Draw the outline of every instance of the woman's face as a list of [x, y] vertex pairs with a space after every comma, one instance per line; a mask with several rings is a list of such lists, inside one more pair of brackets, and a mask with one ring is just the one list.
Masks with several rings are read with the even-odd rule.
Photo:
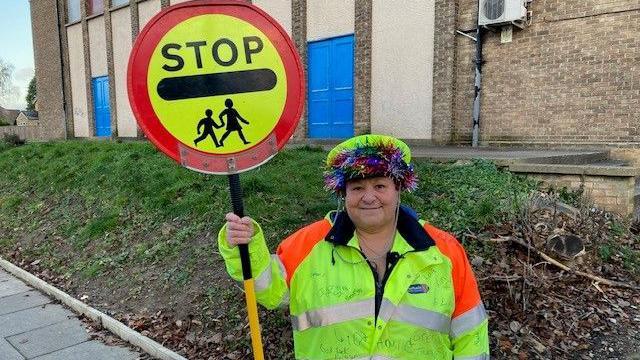
[[374, 232], [394, 225], [399, 192], [393, 180], [387, 177], [377, 177], [373, 178], [353, 180], [346, 183], [345, 207], [350, 218], [358, 229]]

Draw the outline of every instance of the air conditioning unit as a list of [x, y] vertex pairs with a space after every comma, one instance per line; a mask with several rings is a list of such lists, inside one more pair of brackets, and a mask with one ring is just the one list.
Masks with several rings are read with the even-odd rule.
[[478, 23], [480, 26], [512, 24], [522, 28], [526, 22], [527, 16], [527, 10], [526, 5], [529, 0], [479, 0], [479, 14]]

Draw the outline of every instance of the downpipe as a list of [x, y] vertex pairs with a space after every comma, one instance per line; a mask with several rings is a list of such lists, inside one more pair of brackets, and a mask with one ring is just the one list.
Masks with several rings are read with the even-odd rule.
[[480, 103], [482, 76], [482, 66], [483, 62], [482, 49], [482, 38], [484, 30], [479, 24], [477, 24], [476, 35], [475, 43], [476, 41], [475, 68], [474, 97], [472, 115], [472, 147], [478, 147], [479, 137], [480, 113]]

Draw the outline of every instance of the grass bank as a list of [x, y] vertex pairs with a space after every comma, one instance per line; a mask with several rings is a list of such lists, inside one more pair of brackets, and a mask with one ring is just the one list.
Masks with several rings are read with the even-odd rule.
[[[204, 175], [181, 168], [145, 142], [65, 141], [0, 147], [0, 255], [32, 264], [51, 273], [53, 280], [72, 293], [89, 296], [87, 302], [113, 313], [156, 313], [161, 310], [176, 318], [193, 318], [212, 334], [232, 334], [243, 329], [243, 305], [236, 285], [227, 278], [221, 260], [215, 253], [215, 236], [230, 205], [227, 177]], [[416, 161], [420, 182], [419, 191], [403, 196], [403, 202], [413, 207], [423, 218], [440, 227], [458, 234], [481, 229], [490, 224], [499, 223], [516, 213], [536, 184], [499, 170], [492, 163], [440, 164]], [[285, 236], [303, 225], [319, 218], [338, 205], [322, 188], [321, 168], [326, 153], [316, 147], [283, 151], [267, 164], [258, 169], [241, 175], [246, 212], [263, 225], [271, 250]], [[276, 313], [265, 315], [265, 328], [277, 330], [287, 328], [287, 319]], [[217, 337], [223, 354], [245, 345], [246, 339], [240, 343]], [[270, 341], [274, 346], [290, 352], [290, 336], [279, 334], [280, 340]]]

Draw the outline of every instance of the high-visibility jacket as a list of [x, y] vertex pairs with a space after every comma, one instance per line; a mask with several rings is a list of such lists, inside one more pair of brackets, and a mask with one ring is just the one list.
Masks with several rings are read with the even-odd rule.
[[[299, 359], [489, 359], [488, 320], [477, 286], [476, 281], [463, 248], [453, 236], [410, 215], [402, 207], [398, 217], [398, 231], [387, 259], [388, 267], [384, 280], [378, 281], [375, 272], [366, 260], [354, 235], [354, 225], [344, 211], [298, 230], [280, 244], [275, 255], [269, 255], [262, 230], [255, 222], [255, 234], [249, 249], [258, 302], [268, 308], [274, 308], [288, 301], [292, 320], [295, 356]], [[222, 228], [218, 238], [219, 250], [225, 260], [227, 271], [235, 280], [243, 280], [238, 249], [230, 248], [226, 240], [226, 229]]]

